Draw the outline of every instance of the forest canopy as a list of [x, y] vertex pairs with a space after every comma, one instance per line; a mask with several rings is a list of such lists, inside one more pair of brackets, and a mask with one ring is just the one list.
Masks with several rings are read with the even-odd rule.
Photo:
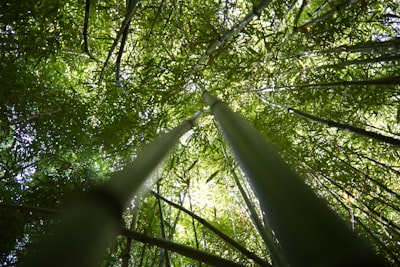
[[[400, 264], [400, 66], [400, 3], [395, 0], [286, 0], [266, 1], [244, 0], [211, 0], [205, 1], [181, 0], [137, 1], [94, 0], [64, 1], [55, 0], [23, 1], [1, 0], [0, 8], [0, 266], [13, 266], [34, 248], [44, 234], [51, 230], [65, 201], [100, 184], [137, 157], [144, 147], [161, 134], [167, 132], [200, 110], [205, 112], [191, 130], [182, 137], [173, 151], [154, 175], [157, 181], [149, 193], [131, 204], [123, 213], [123, 224], [127, 229], [200, 250], [212, 256], [246, 266], [258, 266], [255, 259], [260, 257], [266, 264], [277, 265], [265, 243], [265, 235], [269, 234], [278, 247], [250, 184], [239, 167], [202, 98], [201, 88], [217, 96], [254, 126], [310, 188], [338, 214], [355, 234], [368, 242], [378, 255], [384, 257], [388, 266]], [[112, 241], [102, 259], [102, 266], [202, 266], [199, 259], [184, 256], [159, 246], [149, 239], [147, 244], [121, 234]], [[213, 227], [234, 240], [224, 241]], [[252, 256], [234, 246], [235, 242], [251, 252]]]

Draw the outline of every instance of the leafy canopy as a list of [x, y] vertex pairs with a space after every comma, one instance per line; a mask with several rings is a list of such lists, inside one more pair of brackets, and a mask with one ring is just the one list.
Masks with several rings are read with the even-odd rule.
[[[356, 233], [366, 239], [391, 263], [398, 261], [400, 253], [399, 177], [399, 149], [394, 145], [351, 133], [298, 116], [287, 109], [295, 109], [320, 118], [399, 139], [399, 49], [400, 14], [398, 1], [346, 1], [304, 0], [272, 1], [247, 25], [224, 40], [225, 34], [241, 25], [244, 19], [260, 3], [245, 0], [207, 1], [116, 1], [112, 0], [80, 1], [5, 1], [0, 2], [0, 206], [1, 252], [4, 265], [13, 265], [37, 240], [53, 221], [53, 217], [35, 210], [5, 207], [4, 203], [29, 207], [60, 209], [63, 199], [76, 192], [85, 191], [104, 180], [112, 173], [134, 158], [144, 145], [204, 107], [196, 82], [220, 97], [248, 120], [279, 150], [283, 157], [304, 179], [339, 214]], [[216, 225], [250, 250], [263, 257], [269, 255], [259, 234], [254, 227], [231, 173], [234, 163], [210, 116], [203, 116], [196, 128], [183, 138], [160, 172], [159, 193], [187, 208]], [[228, 245], [197, 221], [164, 203], [158, 211], [156, 198], [149, 196], [142, 202], [137, 220], [131, 209], [124, 216], [126, 223], [137, 221], [135, 228], [150, 235], [160, 236], [162, 227], [167, 230], [167, 238], [251, 266], [251, 261]], [[166, 261], [161, 252], [135, 242], [129, 250], [131, 263], [151, 266]], [[104, 264], [115, 265], [122, 261], [126, 238], [119, 237], [110, 248]], [[185, 266], [197, 262], [172, 253], [169, 259], [172, 265]], [[256, 202], [246, 181], [240, 178], [248, 194]]]

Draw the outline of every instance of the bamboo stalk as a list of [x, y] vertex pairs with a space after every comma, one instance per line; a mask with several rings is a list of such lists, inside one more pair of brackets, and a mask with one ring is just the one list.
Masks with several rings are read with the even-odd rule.
[[[396, 235], [398, 239], [400, 236], [400, 227], [392, 222], [392, 221], [385, 216], [381, 214], [373, 208], [355, 196], [355, 195], [335, 181], [329, 177], [325, 175], [320, 172], [318, 172], [323, 178], [336, 187], [347, 194], [349, 196], [356, 200], [356, 202], [366, 209], [367, 210], [365, 210], [359, 206], [353, 203], [353, 207], [354, 206], [360, 211], [370, 218], [374, 220], [376, 223], [381, 225], [389, 230], [395, 235]], [[371, 213], [373, 215], [375, 216], [371, 216]]]
[[372, 63], [385, 62], [392, 61], [392, 62], [400, 60], [400, 55], [396, 55], [392, 56], [384, 56], [372, 58], [362, 59], [353, 60], [349, 60], [342, 62], [341, 62], [334, 64], [330, 64], [318, 66], [314, 68], [315, 70], [327, 68], [343, 68], [347, 66], [354, 65], [359, 65]]
[[295, 25], [296, 28], [298, 24], [298, 21], [306, 6], [308, 2], [307, 0], [303, 0], [298, 12], [297, 13], [294, 20], [293, 25]]
[[298, 27], [294, 27], [292, 33], [287, 36], [283, 42], [279, 45], [278, 50], [279, 50], [295, 35], [303, 29], [305, 29], [310, 26], [319, 22], [326, 20], [337, 12], [342, 10], [352, 4], [358, 1], [359, 0], [347, 0], [337, 5], [333, 8], [327, 12], [305, 23]]
[[[156, 212], [157, 202], [154, 202], [153, 208], [152, 211], [153, 211], [149, 221], [147, 221], [147, 226], [144, 231], [144, 234], [146, 234], [147, 230], [150, 229], [154, 219]], [[140, 260], [139, 267], [143, 266], [144, 263], [145, 265], [148, 261], [147, 260], [145, 264], [145, 260], [146, 258], [145, 255], [147, 249], [148, 251], [151, 250], [146, 247], [148, 247], [146, 243], [143, 243]], [[149, 265], [151, 266], [153, 266], [154, 265]], [[150, 264], [146, 264], [148, 265]], [[148, 257], [147, 258], [148, 260]]]
[[[122, 84], [120, 80], [120, 76], [121, 62], [124, 51], [129, 32], [130, 23], [128, 23], [128, 24], [123, 32], [121, 41], [119, 49], [117, 56], [116, 63], [116, 74], [115, 72], [116, 78], [116, 86], [122, 89], [123, 88]], [[128, 9], [132, 0], [127, 0], [127, 12], [129, 11]]]
[[138, 194], [148, 190], [144, 185], [149, 182], [149, 177], [168, 154], [183, 134], [190, 129], [202, 113], [198, 112], [192, 117], [162, 136], [156, 139], [145, 148], [133, 162], [129, 164], [121, 171], [114, 173], [108, 181], [72, 204], [63, 217], [62, 223], [58, 228], [53, 236], [49, 237], [35, 253], [27, 257], [21, 266], [32, 267], [50, 266], [69, 267], [89, 267], [96, 266], [99, 257], [105, 249], [107, 244], [115, 234], [119, 227], [121, 214], [134, 194]]
[[277, 107], [284, 110], [287, 110], [287, 112], [294, 114], [298, 116], [323, 125], [333, 128], [335, 128], [360, 135], [366, 137], [382, 142], [392, 145], [400, 147], [400, 140], [392, 137], [369, 131], [354, 126], [341, 123], [333, 121], [334, 120], [329, 120], [315, 116], [299, 110], [276, 103], [270, 102], [263, 98], [262, 99], [263, 101], [273, 107]]
[[204, 226], [213, 232], [229, 244], [234, 247], [244, 255], [253, 260], [261, 266], [270, 266], [267, 262], [260, 258], [255, 254], [247, 249], [230, 237], [208, 222], [204, 219], [197, 215], [191, 211], [165, 198], [153, 191], [150, 192], [159, 199], [162, 199], [163, 201], [176, 208], [191, 216], [191, 218], [195, 219], [199, 222]]
[[190, 130], [202, 113], [198, 111], [193, 117], [187, 120], [164, 135], [156, 139], [147, 146], [133, 162], [129, 164], [121, 171], [115, 172], [102, 188], [102, 190], [106, 190], [109, 194], [113, 195], [122, 207], [126, 206], [133, 195], [141, 190], [144, 190], [147, 185], [145, 184], [148, 178], [155, 171], [157, 167], [165, 158], [178, 140], [186, 131]]
[[210, 107], [222, 132], [245, 173], [249, 178], [262, 207], [275, 234], [281, 246], [286, 259], [291, 266], [305, 266], [309, 267], [320, 266], [330, 267], [337, 266], [384, 266], [383, 260], [374, 254], [371, 248], [362, 241], [358, 239], [337, 215], [327, 207], [325, 202], [319, 198], [315, 194], [281, 158], [256, 130], [217, 98], [207, 92], [203, 92], [203, 98]]
[[[166, 233], [165, 231], [164, 216], [161, 201], [160, 199], [157, 199], [157, 201], [160, 218], [161, 237], [162, 239], [166, 239]], [[160, 251], [160, 262], [159, 266], [161, 267], [164, 259], [165, 261], [165, 265], [166, 267], [170, 267], [171, 265], [169, 257], [169, 253], [168, 250], [162, 249]], [[157, 191], [159, 194], [159, 184], [157, 184]]]
[[128, 28], [131, 21], [133, 15], [136, 9], [137, 4], [140, 0], [131, 0], [127, 9], [127, 13], [123, 21], [115, 39], [114, 40], [112, 45], [105, 60], [102, 68], [100, 74], [99, 82], [101, 83], [103, 78], [104, 72], [111, 57], [114, 51], [126, 28]]
[[339, 81], [313, 84], [295, 85], [279, 86], [271, 88], [255, 89], [248, 91], [257, 91], [272, 90], [276, 91], [291, 90], [306, 89], [310, 89], [331, 88], [336, 87], [359, 86], [395, 86], [400, 84], [400, 77], [391, 77], [389, 78], [373, 79], [369, 80], [347, 81]]
[[306, 71], [314, 70], [327, 69], [338, 69], [348, 67], [346, 66], [359, 65], [370, 64], [382, 62], [391, 62], [400, 61], [400, 55], [394, 55], [392, 56], [385, 56], [377, 57], [362, 59], [348, 60], [331, 64], [326, 64], [317, 66], [313, 66], [302, 68], [296, 68], [289, 71], [280, 73], [280, 75], [288, 75]]
[[52, 216], [59, 215], [62, 213], [57, 210], [46, 208], [32, 206], [16, 204], [10, 203], [0, 202], [0, 208], [8, 208], [16, 209], [22, 211], [31, 212], [35, 212], [44, 216]]
[[83, 31], [84, 45], [84, 49], [86, 53], [90, 58], [91, 59], [97, 62], [100, 62], [97, 58], [92, 55], [89, 49], [88, 38], [89, 19], [90, 9], [91, 0], [86, 0], [85, 7], [84, 27]]
[[400, 177], [400, 171], [397, 170], [393, 168], [393, 167], [378, 161], [377, 160], [362, 154], [356, 152], [352, 152], [354, 153], [360, 158], [368, 160], [372, 162], [376, 165], [377, 165], [381, 168], [386, 171], [389, 171], [395, 174], [399, 177]]
[[301, 25], [299, 28], [302, 27], [307, 27], [319, 22], [323, 21], [330, 17], [337, 12], [341, 11], [352, 4], [353, 4], [359, 1], [357, 0], [347, 0], [337, 5], [327, 12], [318, 17], [311, 20]]
[[[381, 214], [372, 207], [359, 198], [357, 197], [343, 186], [333, 179], [332, 179], [326, 175], [319, 171], [315, 169], [311, 166], [304, 162], [300, 161], [306, 168], [321, 176], [321, 177], [340, 190], [350, 196], [354, 199], [366, 209], [366, 210], [363, 209], [358, 206], [355, 207], [358, 209], [367, 216], [374, 219], [378, 224], [381, 224], [387, 227], [397, 235], [400, 236], [400, 227], [385, 216]], [[299, 160], [298, 158], [291, 153], [291, 156]], [[371, 216], [371, 212], [373, 215], [375, 216]], [[380, 202], [382, 203], [382, 199]]]
[[[173, 222], [170, 233], [169, 232], [168, 240], [173, 240], [173, 236], [175, 232], [176, 227], [178, 224], [179, 219], [181, 214], [181, 210], [178, 210], [178, 212]], [[182, 205], [186, 196], [186, 192], [187, 193], [186, 191], [182, 197], [181, 199], [180, 197], [180, 205]]]
[[251, 215], [251, 218], [255, 227], [265, 243], [271, 255], [273, 262], [273, 264], [279, 267], [288, 266], [283, 257], [279, 247], [276, 243], [271, 231], [267, 231], [265, 227], [263, 226], [254, 206], [252, 202], [247, 195], [244, 189], [241, 185], [237, 176], [233, 169], [231, 172], [236, 184], [249, 211]]
[[[302, 161], [291, 152], [290, 151], [289, 155], [298, 161], [309, 170], [318, 175], [343, 192], [350, 196], [368, 210], [367, 211], [353, 204], [355, 207], [367, 216], [374, 219], [377, 223], [389, 228], [392, 232], [396, 232], [395, 235], [400, 235], [400, 227], [393, 223], [387, 218], [383, 215], [379, 214], [376, 210], [357, 197], [343, 186], [338, 183], [338, 182], [317, 170], [313, 167], [306, 163]], [[373, 218], [370, 213], [375, 214]]]
[[[341, 158], [337, 155], [335, 155], [333, 159], [337, 160], [348, 168], [360, 174], [364, 177], [369, 181], [380, 188], [380, 190], [382, 190], [391, 195], [393, 197], [398, 199], [396, 200], [400, 200], [400, 195], [389, 188], [384, 184], [374, 179], [366, 173], [358, 168], [355, 167], [351, 164]], [[400, 212], [400, 208], [395, 204], [391, 203], [393, 202], [380, 194], [377, 198], [371, 195], [376, 201], [380, 202], [385, 205], [392, 208], [392, 209], [397, 211]], [[330, 154], [332, 154], [332, 150], [331, 152], [323, 147], [321, 149], [326, 152]]]
[[[128, 238], [127, 237], [126, 244], [124, 250], [121, 255], [122, 262], [121, 267], [129, 267], [129, 262], [131, 258], [131, 251], [132, 243], [132, 239]], [[140, 202], [139, 197], [136, 197], [134, 203], [134, 207], [132, 211], [132, 217], [129, 230], [135, 230], [137, 224], [139, 212], [139, 206]]]
[[397, 54], [398, 49], [400, 45], [400, 38], [395, 38], [390, 40], [381, 42], [382, 41], [371, 41], [357, 44], [353, 45], [344, 45], [328, 49], [317, 51], [306, 51], [294, 54], [291, 54], [289, 58], [295, 57], [326, 54], [339, 53], [379, 53], [384, 54], [388, 52], [393, 52], [391, 53]]
[[[376, 237], [374, 233], [361, 221], [356, 217], [354, 217], [354, 219], [355, 223], [361, 226], [366, 233], [374, 239], [376, 243], [378, 243], [383, 250], [387, 253], [396, 264], [400, 264], [400, 262], [397, 258], [395, 254], [389, 249], [387, 247], [381, 240]], [[337, 193], [332, 191], [328, 186], [323, 183], [318, 179], [317, 174], [312, 174], [312, 177], [322, 186], [331, 194], [331, 196], [335, 198], [338, 203], [351, 214], [352, 212], [350, 208], [350, 207], [343, 202], [337, 194]], [[301, 162], [298, 158], [293, 155], [290, 155], [295, 158]]]
[[[350, 164], [346, 161], [336, 156], [337, 159], [343, 164], [349, 168], [359, 173], [363, 176], [368, 180], [388, 193], [399, 200], [400, 200], [400, 195], [389, 188], [384, 184], [381, 182], [377, 181], [370, 176], [366, 173], [358, 168], [357, 168]], [[390, 206], [400, 212], [400, 208], [395, 206], [388, 203], [389, 205]]]
[[[196, 247], [196, 249], [198, 249], [200, 248], [200, 244], [197, 232], [197, 230], [194, 217], [192, 215], [191, 217], [191, 224], [194, 236]], [[189, 206], [190, 210], [189, 210], [191, 214], [195, 214], [193, 212], [192, 202], [191, 199], [191, 195], [188, 187], [188, 194]], [[160, 199], [161, 198], [157, 198], [159, 202]], [[201, 261], [199, 264], [201, 265]]]
[[260, 16], [262, 12], [271, 1], [272, 0], [262, 0], [258, 5], [254, 7], [252, 11], [237, 24], [227, 31], [222, 35], [213, 43], [209, 47], [204, 55], [198, 59], [198, 60], [190, 72], [189, 77], [191, 78], [200, 67], [201, 64], [212, 54], [217, 50], [224, 44], [225, 44], [227, 40], [238, 33], [252, 21], [256, 16]]
[[18, 125], [22, 123], [26, 122], [47, 116], [48, 116], [61, 112], [61, 109], [58, 109], [58, 110], [41, 113], [24, 118], [11, 121], [10, 121], [7, 123], [2, 122], [0, 125], [0, 129], [14, 125]]
[[222, 266], [227, 267], [243, 267], [243, 265], [224, 259], [209, 253], [186, 246], [172, 242], [171, 241], [153, 237], [137, 232], [128, 230], [124, 228], [120, 231], [120, 234], [131, 238], [143, 243], [157, 246], [180, 254], [188, 257], [205, 263], [210, 265], [220, 267]]

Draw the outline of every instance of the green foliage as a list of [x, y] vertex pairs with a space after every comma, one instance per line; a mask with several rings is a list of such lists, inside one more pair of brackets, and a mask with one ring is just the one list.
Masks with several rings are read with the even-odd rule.
[[[87, 42], [90, 53], [99, 61], [93, 60], [85, 51], [84, 37], [85, 1], [5, 1], [0, 2], [0, 224], [1, 262], [13, 265], [52, 223], [52, 219], [37, 212], [1, 207], [2, 203], [59, 209], [66, 198], [108, 179], [109, 174], [134, 159], [144, 145], [205, 107], [198, 89], [192, 83], [198, 83], [219, 97], [253, 124], [303, 178], [347, 223], [357, 234], [367, 239], [389, 264], [398, 263], [400, 248], [396, 240], [400, 239], [399, 191], [399, 148], [312, 122], [269, 104], [277, 103], [323, 118], [365, 129], [399, 139], [399, 84], [317, 87], [325, 82], [364, 81], [398, 77], [399, 67], [400, 8], [398, 1], [289, 1], [271, 1], [262, 14], [207, 56], [206, 51], [226, 32], [240, 23], [259, 1], [236, 0], [222, 1], [139, 1], [131, 19], [126, 41], [120, 40], [108, 63], [104, 62], [126, 15], [125, 1], [104, 0], [90, 1]], [[229, 161], [230, 156], [211, 116], [202, 117], [195, 128], [184, 136], [159, 173], [160, 194], [189, 209], [215, 225], [262, 258], [271, 259], [250, 219], [233, 179], [228, 175], [234, 163]], [[163, 203], [164, 225], [168, 238], [177, 243], [186, 244], [249, 266], [253, 263], [188, 216]], [[155, 236], [161, 236], [160, 216], [154, 197], [147, 197], [141, 205], [136, 230]], [[132, 263], [136, 266], [165, 265], [162, 249], [134, 242], [130, 250]], [[119, 237], [110, 248], [104, 260], [104, 266], [119, 266], [127, 238]], [[171, 252], [170, 261], [173, 266], [201, 265], [196, 261]], [[129, 227], [132, 210], [127, 210], [124, 216]], [[118, 62], [116, 57], [122, 41], [125, 46]], [[315, 84], [315, 88], [292, 87]], [[346, 3], [351, 3], [342, 9], [335, 8]], [[118, 80], [116, 70], [120, 68]]]

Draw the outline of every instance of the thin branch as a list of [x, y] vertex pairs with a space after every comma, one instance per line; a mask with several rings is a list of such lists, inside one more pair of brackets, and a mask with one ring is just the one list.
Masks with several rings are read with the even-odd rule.
[[[121, 256], [122, 262], [121, 266], [124, 267], [129, 267], [129, 263], [131, 256], [132, 239], [128, 238], [127, 237], [126, 244], [124, 251], [123, 251]], [[140, 197], [136, 197], [134, 202], [134, 206], [132, 212], [132, 217], [129, 230], [135, 230], [137, 225], [139, 210], [139, 206], [141, 202], [139, 198]]]
[[[164, 222], [164, 218], [162, 206], [161, 201], [158, 197], [157, 200], [160, 218], [161, 235], [162, 239], [166, 239], [165, 227]], [[170, 261], [169, 256], [168, 250], [166, 250], [162, 249], [160, 252], [160, 258], [161, 256], [160, 263], [160, 267], [162, 264], [162, 258], [164, 255], [165, 263], [166, 267], [170, 267], [171, 265]], [[157, 185], [157, 193], [159, 193], [159, 182]]]
[[147, 44], [149, 39], [152, 35], [156, 21], [157, 21], [159, 16], [160, 16], [162, 9], [165, 3], [165, 0], [161, 0], [161, 2], [159, 6], [158, 7], [157, 11], [151, 24], [149, 32], [146, 36], [144, 42], [146, 44]]
[[195, 65], [189, 73], [189, 80], [199, 69], [201, 64], [213, 53], [217, 50], [230, 38], [238, 33], [252, 21], [256, 16], [260, 16], [262, 12], [271, 1], [272, 0], [262, 0], [259, 5], [255, 6], [251, 12], [237, 24], [230, 29], [221, 36], [213, 43], [209, 47], [206, 52], [203, 56], [199, 58]]
[[215, 227], [205, 220], [199, 216], [190, 211], [183, 207], [165, 198], [153, 191], [151, 193], [165, 202], [169, 204], [182, 211], [190, 216], [195, 219], [207, 228], [216, 234], [229, 244], [236, 248], [238, 250], [244, 255], [245, 255], [249, 258], [254, 260], [254, 261], [262, 266], [270, 266], [268, 263], [253, 253], [249, 251], [230, 237]]
[[294, 18], [294, 23], [292, 23], [296, 26], [294, 27], [297, 27], [298, 21], [301, 15], [304, 10], [304, 9], [308, 2], [308, 0], [303, 0], [299, 10], [296, 15], [295, 20]]
[[[346, 161], [336, 156], [335, 158], [337, 159], [343, 164], [349, 168], [359, 173], [365, 177], [368, 180], [388, 193], [399, 200], [400, 200], [400, 195], [392, 190], [382, 183], [377, 181], [368, 175], [363, 171], [353, 166]], [[398, 207], [389, 203], [387, 203], [385, 204], [400, 212], [400, 207]]]
[[[392, 260], [394, 260], [399, 265], [400, 261], [398, 260], [396, 255], [378, 238], [372, 233], [371, 229], [368, 228], [359, 218], [355, 217], [354, 217], [354, 221], [353, 224], [355, 222], [362, 227], [364, 231], [368, 233], [374, 240], [377, 244], [379, 244], [382, 249], [385, 250], [386, 253], [391, 256]], [[317, 174], [311, 173], [313, 174], [311, 174], [315, 181], [316, 181], [330, 193], [332, 197], [334, 197], [342, 207], [343, 208], [349, 212], [350, 216], [353, 216], [352, 214], [354, 213], [352, 209], [341, 200], [337, 193], [332, 191], [328, 186], [323, 183], [318, 179]], [[289, 154], [293, 157], [298, 159], [296, 160], [301, 160], [296, 157], [290, 153]], [[304, 162], [301, 163], [305, 164]]]
[[[191, 220], [191, 222], [192, 226], [195, 239], [196, 247], [198, 249], [200, 248], [198, 239], [197, 231], [194, 218], [192, 215]], [[189, 202], [190, 210], [188, 210], [192, 213], [193, 213], [193, 209], [192, 205], [191, 196], [189, 192], [188, 193]], [[158, 199], [160, 199], [159, 197]]]
[[373, 63], [386, 62], [391, 61], [389, 62], [399, 61], [400, 59], [400, 55], [394, 55], [392, 56], [384, 56], [373, 58], [364, 59], [358, 60], [349, 60], [344, 62], [340, 62], [335, 64], [330, 64], [318, 66], [314, 68], [315, 70], [327, 68], [343, 68], [347, 66], [354, 65], [359, 65]]
[[[332, 158], [338, 161], [342, 164], [346, 166], [348, 168], [360, 174], [369, 181], [380, 188], [399, 200], [400, 199], [400, 195], [395, 192], [382, 183], [374, 179], [367, 174], [363, 171], [353, 166], [353, 165], [342, 159], [337, 155], [336, 155]], [[392, 201], [381, 195], [380, 194], [378, 198], [376, 197], [375, 197], [370, 194], [373, 199], [381, 203], [386, 206], [390, 207], [394, 210], [400, 212], [400, 208], [395, 204], [392, 204]], [[331, 155], [332, 151], [330, 151], [323, 146], [319, 148]], [[335, 147], [335, 149], [339, 149], [340, 151], [340, 148]]]
[[93, 56], [89, 50], [88, 37], [89, 20], [90, 10], [90, 4], [91, 0], [86, 0], [85, 8], [84, 27], [83, 31], [84, 45], [84, 49], [86, 53], [91, 59], [97, 61], [95, 62], [100, 62], [98, 59]]
[[[120, 73], [121, 63], [122, 57], [126, 43], [128, 37], [130, 26], [128, 22], [128, 24], [124, 31], [118, 53], [116, 63], [116, 85], [120, 88], [122, 89], [123, 87], [120, 80]], [[132, 0], [127, 0], [127, 9], [128, 9], [130, 5]]]
[[315, 116], [293, 108], [284, 106], [283, 105], [271, 102], [260, 96], [263, 101], [273, 107], [277, 107], [284, 110], [287, 110], [287, 112], [294, 114], [298, 116], [309, 120], [315, 122], [319, 123], [332, 128], [335, 128], [360, 135], [366, 137], [395, 146], [400, 147], [400, 140], [392, 137], [383, 135], [373, 132], [369, 131], [353, 126], [321, 118]]
[[323, 65], [306, 67], [300, 68], [296, 68], [286, 72], [281, 72], [280, 75], [286, 75], [313, 70], [328, 69], [341, 69], [347, 67], [347, 66], [358, 65], [370, 64], [382, 62], [391, 62], [400, 61], [400, 55], [395, 55], [391, 56], [384, 56], [372, 58], [362, 59], [349, 60], [332, 64], [327, 64]]
[[399, 49], [400, 45], [400, 38], [395, 38], [390, 40], [382, 42], [380, 41], [372, 41], [360, 43], [353, 45], [344, 45], [328, 49], [316, 51], [305, 51], [294, 54], [289, 54], [287, 58], [315, 55], [327, 54], [338, 53], [382, 53], [380, 54], [389, 53], [398, 54]]
[[287, 90], [310, 89], [331, 88], [335, 87], [358, 86], [395, 86], [400, 84], [400, 77], [391, 77], [389, 78], [385, 78], [366, 80], [348, 81], [344, 81], [330, 82], [314, 84], [294, 85], [279, 86], [268, 88], [254, 89], [248, 91], [282, 91]]
[[240, 183], [237, 175], [234, 169], [232, 168], [231, 173], [240, 192], [242, 197], [246, 204], [251, 216], [250, 217], [252, 220], [254, 225], [270, 252], [273, 260], [273, 264], [275, 264], [280, 267], [288, 266], [283, 257], [282, 253], [279, 248], [271, 231], [266, 229], [262, 224], [259, 217], [253, 204], [247, 195], [244, 189]]
[[295, 35], [303, 29], [307, 29], [310, 26], [319, 22], [323, 21], [327, 19], [337, 12], [342, 10], [351, 4], [352, 4], [358, 1], [359, 0], [347, 0], [342, 3], [337, 5], [333, 8], [327, 12], [318, 17], [311, 20], [305, 23], [298, 27], [294, 26], [292, 33], [287, 36], [277, 49], [279, 50]]
[[[360, 211], [370, 218], [372, 218], [378, 223], [390, 229], [398, 235], [400, 236], [400, 227], [387, 218], [383, 215], [378, 212], [373, 208], [357, 197], [343, 186], [339, 184], [336, 180], [329, 177], [320, 171], [316, 170], [315, 168], [311, 166], [307, 163], [301, 160], [291, 152], [287, 153], [294, 158], [304, 166], [310, 170], [314, 173], [319, 175], [325, 180], [351, 197], [367, 210], [365, 210], [353, 204]], [[371, 212], [374, 216], [371, 216]], [[285, 149], [286, 151], [289, 149]]]
[[31, 212], [35, 212], [48, 216], [60, 215], [61, 213], [60, 211], [52, 209], [26, 205], [14, 204], [10, 203], [0, 202], [0, 208], [9, 208], [16, 209], [22, 211]]
[[378, 161], [375, 159], [369, 157], [365, 155], [363, 155], [359, 153], [355, 152], [356, 155], [360, 158], [366, 159], [373, 162], [381, 168], [386, 171], [390, 171], [394, 173], [400, 177], [400, 171], [397, 170], [393, 168], [393, 167]]
[[[309, 167], [330, 183], [355, 200], [364, 207], [367, 211], [357, 206], [358, 209], [368, 216], [373, 218], [379, 223], [386, 226], [387, 227], [392, 229], [392, 231], [396, 232], [396, 234], [400, 236], [400, 227], [385, 216], [374, 209], [374, 208], [367, 204], [344, 187], [338, 183], [338, 182], [324, 174], [319, 171], [315, 170], [314, 169], [313, 167], [309, 166]], [[371, 212], [373, 215], [375, 216], [371, 216]]]
[[[172, 240], [177, 224], [181, 214], [181, 210], [178, 210], [178, 212], [173, 223], [173, 225], [171, 229], [170, 233], [168, 237], [169, 240]], [[180, 200], [180, 205], [182, 205], [186, 196], [186, 192], [184, 192], [184, 194]]]
[[114, 40], [112, 45], [109, 51], [106, 59], [103, 65], [100, 75], [99, 82], [101, 83], [103, 79], [104, 73], [104, 72], [111, 57], [119, 41], [123, 35], [125, 31], [126, 28], [128, 28], [131, 21], [131, 19], [136, 9], [137, 4], [139, 0], [132, 0], [129, 5], [126, 16], [125, 17], [119, 30], [115, 39]]
[[61, 111], [61, 109], [59, 109], [59, 110], [47, 112], [42, 113], [28, 117], [18, 120], [11, 121], [7, 124], [0, 124], [0, 128], [4, 127], [8, 127], [12, 125], [17, 125], [26, 121], [32, 120], [38, 118], [51, 115], [57, 113]]
[[154, 245], [163, 248], [167, 250], [173, 251], [187, 257], [203, 262], [212, 266], [216, 266], [221, 267], [219, 266], [234, 267], [243, 267], [243, 265], [224, 259], [209, 253], [186, 246], [172, 242], [171, 241], [149, 236], [135, 231], [131, 231], [125, 228], [121, 228], [120, 234], [131, 238], [143, 243]]

